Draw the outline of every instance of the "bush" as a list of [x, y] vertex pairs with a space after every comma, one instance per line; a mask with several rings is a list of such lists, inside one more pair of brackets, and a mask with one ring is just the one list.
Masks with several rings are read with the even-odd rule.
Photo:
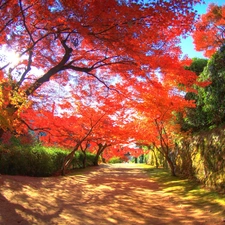
[[[78, 150], [75, 154], [75, 156], [72, 162], [72, 167], [73, 169], [78, 168], [82, 168], [83, 166], [84, 155], [83, 152], [79, 151]], [[86, 152], [86, 166], [93, 166], [94, 164], [95, 154], [88, 152]]]
[[[0, 144], [0, 173], [3, 174], [16, 175], [39, 176], [50, 176], [54, 174], [60, 170], [62, 165], [65, 158], [69, 153], [69, 151], [54, 147], [45, 147], [38, 144], [34, 145], [26, 144], [21, 144], [20, 140], [15, 138], [11, 138], [9, 142]], [[74, 157], [71, 165], [72, 169], [79, 168], [83, 168], [83, 163], [84, 155], [81, 151], [77, 151]], [[90, 166], [94, 165], [95, 154], [86, 151], [86, 166]]]
[[[16, 175], [39, 176], [50, 176], [59, 172], [61, 168], [65, 158], [69, 153], [70, 151], [59, 148], [53, 147], [45, 147], [39, 144], [35, 144], [33, 140], [29, 135], [16, 137], [8, 132], [4, 138], [0, 140], [0, 173], [3, 174]], [[74, 156], [71, 167], [74, 169], [77, 168], [82, 168], [83, 166], [84, 155], [83, 152], [77, 151]], [[86, 166], [90, 166], [94, 165], [95, 154], [86, 151]]]
[[0, 173], [4, 174], [15, 175], [39, 176], [50, 176], [59, 170], [65, 157], [68, 153], [67, 151], [56, 148], [48, 148], [38, 145], [33, 146], [25, 145], [19, 145], [17, 142], [17, 145], [0, 145]]

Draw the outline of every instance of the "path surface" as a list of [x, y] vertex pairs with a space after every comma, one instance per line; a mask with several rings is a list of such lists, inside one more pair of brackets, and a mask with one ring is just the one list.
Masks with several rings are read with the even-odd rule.
[[111, 166], [102, 165], [83, 175], [61, 177], [39, 178], [16, 176], [0, 176], [0, 225], [13, 225], [17, 224], [26, 225], [30, 224], [45, 225], [113, 225], [181, 225], [185, 224], [192, 225], [216, 225], [225, 224], [214, 219], [208, 212], [204, 212], [187, 204], [181, 206], [180, 200], [163, 192], [158, 184], [150, 179], [144, 170], [132, 164], [119, 164]]

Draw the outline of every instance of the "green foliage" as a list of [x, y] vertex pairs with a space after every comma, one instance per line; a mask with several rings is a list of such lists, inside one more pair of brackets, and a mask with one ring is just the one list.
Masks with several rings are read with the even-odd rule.
[[65, 156], [66, 156], [67, 152], [60, 149], [54, 148], [46, 148], [42, 146], [37, 145], [33, 146], [25, 145], [12, 145], [8, 146], [0, 145], [0, 173], [4, 174], [17, 175], [40, 176], [50, 176], [59, 169]]
[[[17, 175], [40, 176], [49, 176], [53, 175], [60, 170], [65, 158], [70, 152], [69, 150], [64, 150], [60, 148], [54, 147], [45, 147], [39, 144], [35, 144], [31, 136], [28, 135], [15, 137], [10, 133], [5, 133], [7, 134], [2, 140], [0, 144], [0, 173], [4, 174]], [[78, 150], [74, 156], [72, 163], [72, 168], [79, 168], [83, 167], [84, 154]], [[94, 163], [95, 155], [89, 152], [86, 152], [86, 166], [92, 166]]]
[[[83, 152], [81, 151], [77, 151], [76, 153], [75, 151], [75, 156], [72, 162], [72, 167], [73, 169], [77, 168], [81, 168], [83, 167], [83, 163], [84, 157], [85, 157]], [[93, 166], [94, 164], [95, 154], [92, 153], [87, 151], [86, 154], [86, 166]]]
[[195, 72], [197, 76], [198, 75], [199, 76], [203, 71], [207, 64], [208, 60], [203, 58], [194, 58], [191, 60], [193, 60], [190, 66], [186, 67], [185, 69]]
[[210, 80], [211, 84], [204, 88], [200, 88], [199, 95], [201, 100], [203, 104], [203, 112], [205, 112], [207, 116], [207, 121], [209, 126], [218, 125], [225, 122], [225, 97], [224, 99], [225, 93], [225, 46], [223, 46], [217, 53], [213, 55], [213, 56], [208, 63], [206, 68], [201, 75], [201, 80], [205, 81], [206, 80]]
[[204, 59], [194, 60], [192, 65], [187, 69], [189, 69], [195, 72], [199, 75], [199, 81], [202, 82], [211, 82], [208, 86], [204, 87], [196, 86], [197, 93], [186, 93], [186, 100], [194, 100], [196, 103], [196, 108], [188, 108], [186, 111], [186, 118], [183, 118], [183, 120], [179, 119], [179, 123], [181, 124], [183, 130], [187, 130], [192, 129], [194, 132], [207, 129], [211, 129], [220, 125], [225, 122], [225, 67], [225, 46], [222, 46], [219, 51], [214, 54], [205, 67], [203, 67], [207, 61]]
[[[206, 114], [202, 111], [203, 104], [198, 92], [199, 92], [200, 87], [195, 85], [194, 88], [196, 89], [197, 93], [191, 92], [186, 93], [185, 98], [187, 100], [193, 100], [196, 104], [196, 108], [187, 108], [186, 111], [186, 116], [187, 117], [183, 118], [183, 115], [178, 113], [177, 116], [177, 122], [181, 125], [181, 129], [186, 131], [191, 129], [194, 131], [201, 129], [201, 128], [206, 126], [206, 118], [207, 118]], [[207, 59], [199, 58], [193, 58], [192, 64], [188, 67], [185, 69], [190, 70], [196, 73], [199, 77], [200, 80], [201, 74], [203, 72], [207, 65], [208, 61]]]
[[[45, 147], [40, 145], [33, 145], [35, 146], [27, 145], [21, 145], [18, 140], [14, 140], [13, 144], [7, 145], [0, 144], [0, 173], [5, 174], [16, 175], [39, 176], [49, 176], [54, 175], [54, 173], [58, 171], [61, 167], [65, 157], [69, 154], [69, 151], [58, 148], [49, 147]], [[83, 152], [76, 152], [72, 162], [72, 169], [78, 168], [82, 168], [83, 159], [84, 157]], [[92, 166], [94, 161], [95, 155], [87, 151], [86, 158], [86, 166]]]
[[121, 163], [124, 161], [119, 157], [113, 157], [107, 162], [111, 164], [117, 163]]

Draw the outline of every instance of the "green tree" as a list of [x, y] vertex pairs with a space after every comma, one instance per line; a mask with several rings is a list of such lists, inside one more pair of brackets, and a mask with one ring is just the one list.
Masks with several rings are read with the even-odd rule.
[[196, 57], [191, 60], [193, 60], [191, 64], [191, 65], [186, 67], [187, 70], [190, 70], [196, 73], [197, 76], [198, 74], [198, 76], [202, 73], [204, 69], [207, 65], [208, 59], [202, 58], [196, 58]]
[[[203, 102], [198, 93], [200, 88], [199, 86], [195, 85], [196, 92], [187, 92], [185, 96], [186, 101], [187, 100], [191, 100], [195, 102], [196, 106], [195, 108], [186, 108], [186, 116], [184, 119], [184, 115], [180, 113], [177, 114], [178, 123], [181, 124], [181, 129], [184, 130], [188, 130], [192, 129], [194, 131], [198, 130], [205, 126], [206, 116], [206, 115], [203, 111]], [[191, 65], [186, 67], [186, 69], [195, 72], [196, 74], [199, 78], [200, 79], [202, 73], [207, 65], [208, 61], [208, 59], [202, 58], [193, 58]]]
[[183, 130], [191, 129], [194, 131], [198, 131], [203, 129], [207, 129], [218, 126], [225, 121], [225, 98], [224, 100], [225, 92], [225, 46], [222, 46], [211, 58], [207, 63], [206, 67], [203, 67], [208, 60], [194, 60], [192, 65], [187, 68], [199, 74], [199, 82], [210, 82], [210, 84], [204, 87], [198, 86], [195, 87], [197, 93], [186, 93], [186, 99], [190, 100], [194, 100], [196, 104], [196, 108], [186, 108], [186, 118], [181, 120]]
[[217, 126], [225, 122], [225, 97], [224, 99], [225, 93], [225, 46], [222, 46], [219, 51], [216, 52], [209, 61], [206, 68], [205, 69], [199, 78], [203, 81], [210, 80], [211, 84], [204, 88], [200, 88], [199, 93], [200, 98], [202, 99], [203, 107], [203, 112], [206, 113], [207, 117], [207, 122], [208, 126]]

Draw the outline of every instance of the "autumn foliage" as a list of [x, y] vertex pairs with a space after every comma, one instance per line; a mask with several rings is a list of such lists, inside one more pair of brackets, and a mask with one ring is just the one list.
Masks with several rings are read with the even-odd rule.
[[[182, 111], [185, 106], [193, 106], [193, 102], [187, 102], [183, 97], [182, 92], [193, 91], [192, 87], [196, 80], [196, 74], [183, 68], [190, 63], [190, 59], [181, 59], [181, 50], [179, 46], [180, 37], [187, 34], [193, 27], [196, 17], [196, 13], [192, 8], [199, 0], [145, 1], [107, 1], [103, 0], [83, 1], [78, 0], [74, 1], [41, 1], [13, 0], [0, 2], [0, 14], [2, 19], [0, 27], [0, 45], [3, 50], [2, 55], [6, 54], [8, 50], [16, 52], [20, 60], [15, 64], [2, 58], [0, 72], [1, 77], [0, 104], [1, 110], [0, 121], [2, 134], [8, 130], [17, 134], [32, 130], [43, 143], [51, 145], [57, 144], [69, 147], [75, 151], [79, 148], [84, 150], [88, 147], [92, 151], [100, 155], [102, 146], [111, 147], [111, 152], [116, 153], [115, 149], [125, 149], [120, 146], [143, 140], [153, 141], [158, 135], [158, 131], [154, 129], [154, 121], [159, 118], [165, 123], [173, 119], [173, 111]], [[134, 154], [138, 155], [143, 152], [135, 150]], [[139, 122], [138, 129], [134, 129]]]
[[220, 47], [224, 45], [225, 41], [225, 5], [221, 6], [219, 6], [215, 4], [210, 4], [207, 10], [207, 13], [202, 15], [200, 19], [196, 24], [196, 28], [193, 34], [193, 36], [195, 47], [197, 51], [203, 51], [206, 57], [209, 57], [217, 51]]

